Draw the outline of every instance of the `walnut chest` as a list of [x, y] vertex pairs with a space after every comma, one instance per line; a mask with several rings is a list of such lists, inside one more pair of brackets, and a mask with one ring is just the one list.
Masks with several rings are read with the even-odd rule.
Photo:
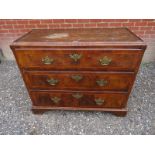
[[127, 112], [127, 101], [129, 96], [146, 47], [145, 43], [138, 37], [136, 35], [126, 28], [94, 28], [92, 29], [35, 29], [20, 38], [12, 43], [11, 48], [12, 49], [23, 78], [31, 99], [32, 101], [32, 111], [35, 113], [41, 113], [47, 110], [59, 109], [68, 110], [94, 110], [111, 112], [118, 116], [125, 116]]

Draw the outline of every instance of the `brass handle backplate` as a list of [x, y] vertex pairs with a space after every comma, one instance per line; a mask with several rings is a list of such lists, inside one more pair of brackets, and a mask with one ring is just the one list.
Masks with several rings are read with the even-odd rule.
[[51, 78], [52, 79], [47, 79], [47, 81], [50, 85], [55, 86], [57, 83], [58, 85], [59, 80]]
[[45, 56], [47, 57], [42, 58], [42, 62], [47, 65], [52, 64], [54, 61], [54, 59], [49, 57], [50, 56]]
[[97, 99], [95, 99], [95, 103], [98, 105], [101, 105], [106, 101], [100, 98]]
[[78, 82], [83, 79], [83, 76], [79, 75], [72, 75], [71, 78], [77, 82]]
[[77, 93], [71, 95], [73, 96], [73, 97], [77, 99], [79, 99], [83, 97], [83, 94]]
[[111, 63], [112, 59], [107, 57], [108, 56], [104, 56], [104, 57], [99, 59], [99, 61], [102, 66], [109, 65]]
[[58, 104], [60, 102], [61, 98], [57, 97], [51, 97], [51, 100], [56, 104]]
[[70, 54], [69, 57], [75, 62], [77, 62], [81, 59], [82, 55], [81, 54], [73, 53], [75, 54]]

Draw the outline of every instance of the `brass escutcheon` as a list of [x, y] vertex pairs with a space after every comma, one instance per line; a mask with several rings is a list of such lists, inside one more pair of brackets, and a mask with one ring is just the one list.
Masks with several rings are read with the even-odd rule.
[[51, 99], [54, 103], [58, 104], [60, 102], [61, 98], [57, 97], [51, 97]]
[[107, 57], [108, 56], [104, 56], [104, 57], [99, 59], [99, 61], [102, 66], [109, 65], [111, 63], [112, 59]]
[[51, 79], [47, 79], [47, 81], [50, 85], [55, 86], [59, 81], [59, 80], [52, 78]]
[[78, 82], [83, 79], [83, 76], [79, 75], [72, 75], [71, 78], [77, 82]]
[[97, 85], [102, 87], [103, 86], [107, 85], [108, 81], [103, 79], [99, 80], [96, 80]]
[[77, 62], [81, 59], [82, 55], [81, 54], [73, 53], [75, 54], [70, 54], [69, 57], [75, 62]]
[[47, 65], [51, 64], [55, 61], [54, 60], [53, 58], [49, 58], [49, 56], [45, 56], [47, 57], [42, 58], [42, 62]]
[[83, 97], [83, 94], [77, 93], [72, 94], [73, 97], [77, 99], [79, 99]]
[[106, 101], [100, 98], [97, 99], [95, 99], [95, 103], [98, 105], [101, 105]]

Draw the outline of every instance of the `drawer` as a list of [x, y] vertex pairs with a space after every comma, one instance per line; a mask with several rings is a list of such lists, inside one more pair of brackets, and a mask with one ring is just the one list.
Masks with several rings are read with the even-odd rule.
[[134, 80], [134, 75], [133, 73], [111, 72], [97, 72], [85, 71], [81, 72], [77, 71], [78, 72], [66, 71], [54, 71], [50, 72], [44, 71], [46, 72], [36, 71], [25, 71], [24, 74], [26, 81], [27, 84], [30, 89], [40, 89], [49, 90], [49, 89], [53, 90], [57, 89], [58, 90], [62, 89], [75, 90], [113, 90], [128, 91], [128, 90], [132, 84], [133, 78]]
[[125, 93], [109, 93], [91, 92], [79, 92], [73, 91], [68, 92], [64, 91], [66, 92], [31, 92], [31, 96], [34, 102], [33, 101], [33, 106], [55, 107], [73, 107], [98, 108], [123, 108], [127, 105], [125, 105], [127, 98], [127, 94]]
[[143, 50], [126, 50], [128, 49], [122, 50], [77, 50], [73, 49], [75, 50], [16, 50], [15, 53], [16, 57], [21, 68], [43, 70], [100, 70], [125, 71], [134, 71], [137, 67], [137, 66], [140, 62], [143, 54]]

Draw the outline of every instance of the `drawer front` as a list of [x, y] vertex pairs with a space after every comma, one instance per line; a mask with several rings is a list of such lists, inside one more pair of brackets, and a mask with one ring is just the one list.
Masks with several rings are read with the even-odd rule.
[[127, 105], [125, 105], [127, 98], [127, 94], [125, 93], [110, 93], [84, 92], [77, 92], [73, 91], [75, 92], [31, 92], [31, 96], [34, 101], [34, 103], [33, 101], [34, 106], [56, 107], [74, 107], [101, 108], [123, 108]]
[[122, 70], [126, 71], [131, 71], [135, 70], [135, 69], [140, 62], [143, 54], [143, 51], [139, 50], [88, 50], [38, 50], [16, 50], [15, 53], [18, 60], [19, 64], [22, 68], [27, 68], [40, 70], [44, 69], [45, 70], [93, 70], [111, 70], [122, 71]]
[[58, 89], [58, 90], [62, 89], [75, 90], [115, 90], [126, 91], [131, 87], [134, 76], [134, 74], [132, 73], [119, 73], [95, 72], [80, 72], [76, 71], [78, 72], [65, 71], [67, 72], [59, 71], [48, 72], [30, 71], [25, 71], [24, 74], [27, 84], [30, 89], [45, 89], [43, 90], [49, 89], [53, 90]]

